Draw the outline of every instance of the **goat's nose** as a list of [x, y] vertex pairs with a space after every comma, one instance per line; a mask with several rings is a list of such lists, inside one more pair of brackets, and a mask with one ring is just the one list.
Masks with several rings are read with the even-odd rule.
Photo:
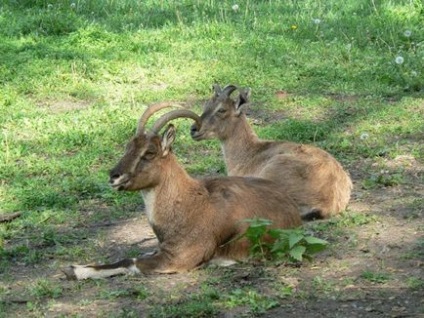
[[110, 177], [109, 182], [111, 184], [113, 184], [115, 180], [119, 179], [121, 175], [117, 173], [110, 173]]
[[191, 135], [196, 134], [194, 133], [198, 132], [198, 128], [196, 124], [193, 124], [191, 127], [190, 131]]

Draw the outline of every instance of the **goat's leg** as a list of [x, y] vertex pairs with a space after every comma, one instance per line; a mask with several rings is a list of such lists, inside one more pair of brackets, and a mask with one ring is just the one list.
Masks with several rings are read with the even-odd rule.
[[130, 274], [128, 275], [143, 273], [147, 274], [152, 273], [169, 273], [176, 272], [176, 270], [172, 268], [172, 263], [169, 256], [165, 253], [157, 252], [159, 253], [149, 253], [142, 256], [140, 258], [124, 259], [114, 263], [109, 264], [95, 265], [91, 264], [87, 265], [71, 265], [63, 269], [62, 270], [68, 279], [73, 280], [95, 279], [104, 278], [125, 274]]
[[123, 274], [134, 274], [139, 272], [136, 267], [135, 263], [137, 259], [124, 259], [117, 262], [111, 264], [97, 265], [71, 265], [63, 269], [62, 270], [66, 276], [70, 280], [82, 280], [90, 278], [95, 279], [104, 278], [118, 275]]
[[67, 278], [71, 280], [82, 280], [90, 278], [93, 279], [103, 278], [125, 274], [137, 274], [141, 273], [145, 274], [162, 273], [173, 273], [191, 270], [202, 263], [201, 254], [196, 251], [190, 251], [194, 253], [195, 257], [190, 257], [186, 258], [185, 255], [174, 256], [170, 253], [160, 251], [154, 254], [146, 254], [139, 258], [125, 259], [119, 261], [111, 264], [95, 265], [72, 265], [62, 269]]

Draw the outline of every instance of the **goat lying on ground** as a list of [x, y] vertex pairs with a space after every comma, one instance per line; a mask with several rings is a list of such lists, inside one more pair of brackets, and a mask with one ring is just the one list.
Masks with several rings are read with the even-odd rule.
[[343, 211], [349, 202], [352, 185], [351, 179], [336, 159], [323, 150], [311, 145], [298, 144], [291, 142], [260, 140], [250, 126], [244, 113], [243, 108], [248, 104], [250, 91], [242, 89], [236, 101], [229, 96], [236, 90], [236, 86], [230, 85], [221, 90], [218, 85], [214, 85], [214, 96], [205, 104], [201, 120], [201, 125], [193, 125], [191, 131], [192, 138], [197, 141], [216, 138], [220, 140], [227, 169], [228, 176], [248, 176], [264, 178], [278, 183], [280, 189], [294, 199], [300, 208], [303, 219], [325, 218]]
[[297, 206], [290, 197], [278, 190], [272, 181], [255, 178], [229, 177], [221, 177], [202, 179], [194, 179], [181, 167], [171, 149], [176, 135], [174, 127], [170, 124], [161, 138], [158, 133], [169, 121], [178, 117], [189, 117], [200, 123], [200, 118], [194, 113], [188, 110], [176, 110], [163, 115], [154, 125], [150, 133], [146, 132], [144, 126], [148, 118], [157, 109], [149, 108], [140, 120], [136, 135], [129, 141], [124, 155], [116, 166], [110, 173], [110, 184], [116, 190], [136, 191], [140, 190], [144, 199], [148, 220], [159, 242], [158, 251], [135, 259], [124, 259], [113, 264], [99, 265], [72, 265], [63, 270], [69, 279], [99, 278], [128, 273], [170, 273], [190, 270], [213, 259], [230, 260], [241, 260], [248, 256], [249, 244], [246, 239], [235, 239], [245, 232], [249, 225], [242, 220], [257, 217], [272, 220], [274, 227], [291, 228], [301, 226], [301, 221]]

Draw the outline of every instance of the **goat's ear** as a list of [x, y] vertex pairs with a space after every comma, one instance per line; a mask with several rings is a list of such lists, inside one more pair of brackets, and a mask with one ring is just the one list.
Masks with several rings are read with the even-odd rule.
[[248, 89], [240, 90], [239, 96], [236, 98], [235, 105], [236, 114], [238, 117], [241, 113], [243, 108], [249, 104], [250, 98], [250, 92], [251, 92], [250, 88], [246, 88]]
[[175, 140], [176, 136], [176, 130], [174, 126], [175, 125], [169, 124], [162, 136], [161, 144], [162, 150], [162, 155], [163, 157], [167, 156], [169, 152], [171, 149], [171, 147]]
[[222, 91], [222, 90], [219, 84], [215, 83], [214, 85], [213, 83], [212, 89], [214, 93], [215, 98], [216, 97], [220, 95]]

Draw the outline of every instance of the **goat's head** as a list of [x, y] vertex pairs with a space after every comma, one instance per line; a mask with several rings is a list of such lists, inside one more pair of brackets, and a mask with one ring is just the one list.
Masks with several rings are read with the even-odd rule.
[[[214, 95], [207, 103], [206, 101], [203, 112], [201, 116], [201, 126], [197, 125], [193, 125], [191, 128], [191, 135], [194, 140], [200, 140], [217, 138], [221, 140], [226, 139], [229, 133], [229, 128], [234, 126], [235, 122], [239, 120], [240, 116], [243, 112], [243, 108], [248, 104], [250, 95], [250, 89], [240, 89], [233, 85], [229, 85], [221, 89], [219, 85], [215, 84], [213, 87]], [[237, 90], [239, 90], [239, 94], [236, 99], [231, 98], [231, 94]]]
[[169, 125], [161, 137], [159, 134], [160, 130], [170, 121], [176, 118], [184, 117], [191, 118], [196, 121], [197, 125], [200, 125], [200, 118], [194, 113], [185, 109], [175, 110], [165, 114], [156, 121], [149, 133], [145, 131], [145, 125], [149, 117], [156, 111], [165, 107], [149, 107], [146, 111], [140, 118], [136, 134], [129, 142], [126, 147], [126, 150], [123, 156], [116, 166], [110, 172], [110, 183], [113, 188], [119, 190], [137, 191], [154, 187], [160, 182], [161, 172], [168, 156], [172, 153], [171, 147], [175, 139], [175, 129], [173, 125]]

